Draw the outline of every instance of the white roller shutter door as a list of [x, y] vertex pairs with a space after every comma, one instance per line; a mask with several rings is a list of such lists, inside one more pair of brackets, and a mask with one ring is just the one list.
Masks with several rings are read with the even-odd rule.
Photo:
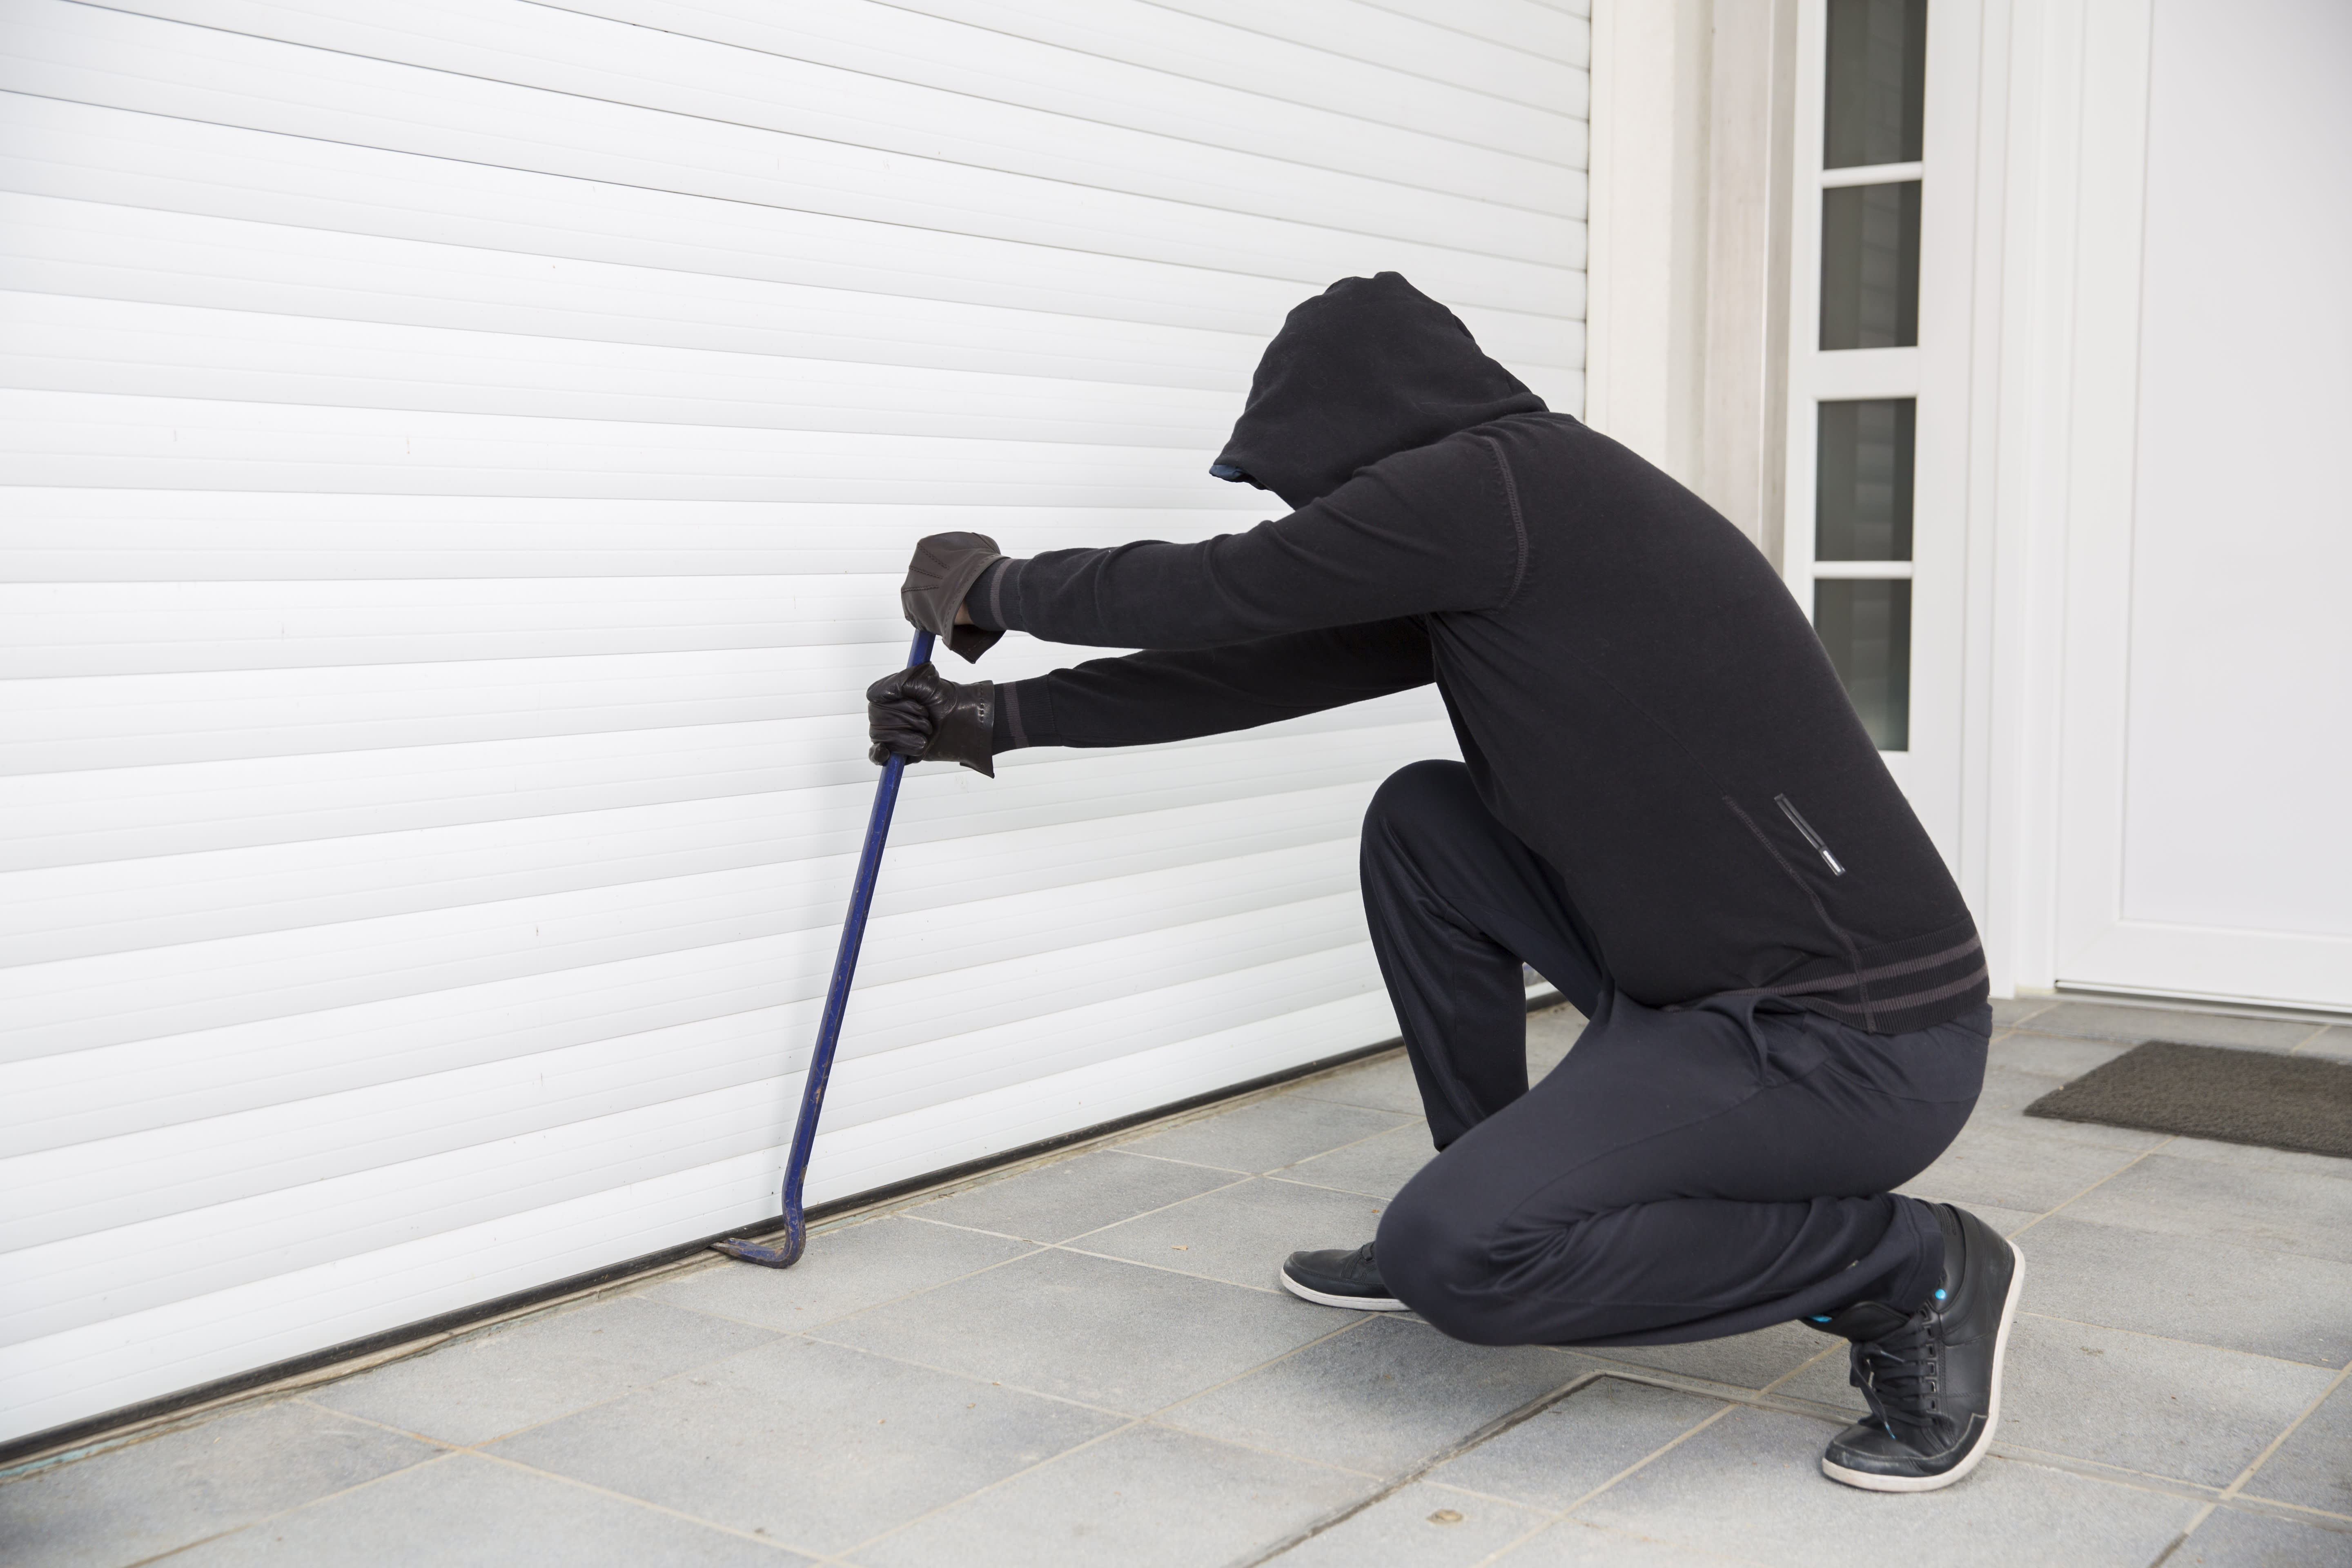
[[[991, 531], [1013, 552], [1244, 528], [1266, 507], [1204, 474], [1282, 311], [1338, 276], [1394, 268], [1447, 303], [1558, 407], [1580, 410], [1585, 23], [1537, 1], [923, 0], [901, 5], [661, 0], [5, 0], [0, 46], [0, 398], [5, 408], [0, 1058], [0, 1438], [19, 1436], [718, 1232], [768, 1215], [874, 774], [862, 757], [862, 686], [904, 657], [894, 585], [913, 539], [946, 528]], [[824, 1202], [1211, 1089], [1392, 1034], [1353, 888], [1356, 820], [1380, 777], [1452, 742], [1429, 693], [1171, 748], [1012, 755], [994, 782], [933, 766], [909, 775], [810, 1185]], [[1085, 656], [1012, 637], [981, 668], [1003, 680]]]

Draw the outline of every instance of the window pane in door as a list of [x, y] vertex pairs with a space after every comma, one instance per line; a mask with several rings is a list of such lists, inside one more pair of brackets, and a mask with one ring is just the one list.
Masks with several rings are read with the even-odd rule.
[[1840, 187], [1822, 190], [1820, 348], [1826, 351], [1916, 345], [1917, 340], [1921, 183], [1908, 182]]
[[1912, 557], [1913, 494], [1916, 436], [1916, 400], [1904, 398], [1824, 402], [1819, 405], [1815, 559], [1822, 561], [1909, 561]]
[[1815, 584], [1815, 627], [1873, 742], [1882, 751], [1906, 751], [1908, 743], [1908, 679], [1912, 584], [1907, 580], [1819, 579]]
[[1832, 169], [1921, 160], [1927, 0], [1831, 0], [1828, 8], [1824, 166]]

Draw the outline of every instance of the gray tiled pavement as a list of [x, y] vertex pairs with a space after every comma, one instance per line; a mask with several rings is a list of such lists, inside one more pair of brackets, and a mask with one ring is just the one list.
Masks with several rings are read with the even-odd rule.
[[[2021, 1243], [2031, 1267], [1996, 1456], [1959, 1487], [1921, 1498], [1856, 1493], [1818, 1474], [1819, 1446], [1856, 1399], [1834, 1348], [1794, 1325], [1708, 1344], [1586, 1352], [1461, 1346], [1411, 1319], [1317, 1309], [1273, 1288], [1273, 1264], [1288, 1247], [1358, 1241], [1427, 1153], [1409, 1069], [1393, 1056], [820, 1233], [799, 1268], [781, 1274], [714, 1260], [272, 1402], [251, 1405], [0, 1484], [0, 1559], [15, 1568], [124, 1568], [138, 1563], [337, 1564], [1118, 1565], [1581, 1565], [2062, 1563], [2067, 1568], [2352, 1563], [2352, 1162], [2023, 1119], [2023, 1104], [2146, 1037], [2352, 1056], [2352, 1030], [2103, 1004], [2002, 1003], [1990, 1080], [1969, 1129], [1909, 1190], [1969, 1204]], [[1570, 1047], [1580, 1021], [1563, 1008], [1531, 1019], [1530, 1063], [1545, 1070]]]

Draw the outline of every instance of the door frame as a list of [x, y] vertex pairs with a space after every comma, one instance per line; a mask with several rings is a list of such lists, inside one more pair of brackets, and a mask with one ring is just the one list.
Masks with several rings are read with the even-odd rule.
[[[1797, 8], [1786, 384], [1788, 389], [1781, 572], [1792, 594], [1810, 617], [1817, 576], [1902, 576], [1897, 571], [1846, 571], [1814, 561], [1817, 401], [1904, 396], [1916, 398], [1908, 749], [1881, 755], [1947, 863], [1959, 870], [1964, 854], [1964, 755], [1969, 635], [1970, 429], [1981, 0], [1930, 0], [1922, 156], [1916, 168], [1922, 184], [1918, 347], [1822, 352], [1819, 343], [1821, 192], [1829, 185], [1858, 183], [1851, 171], [1822, 169], [1828, 0], [1800, 0]], [[1901, 178], [1905, 165], [1879, 165], [1873, 175]]]

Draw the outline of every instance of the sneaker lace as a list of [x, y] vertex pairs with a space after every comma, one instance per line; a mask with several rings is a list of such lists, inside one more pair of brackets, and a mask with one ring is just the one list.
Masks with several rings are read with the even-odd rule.
[[1875, 1415], [1893, 1436], [1897, 1423], [1915, 1428], [1934, 1426], [1941, 1415], [1942, 1348], [1935, 1319], [1923, 1312], [1879, 1341], [1855, 1343], [1853, 1350], [1850, 1382], [1863, 1392]]

